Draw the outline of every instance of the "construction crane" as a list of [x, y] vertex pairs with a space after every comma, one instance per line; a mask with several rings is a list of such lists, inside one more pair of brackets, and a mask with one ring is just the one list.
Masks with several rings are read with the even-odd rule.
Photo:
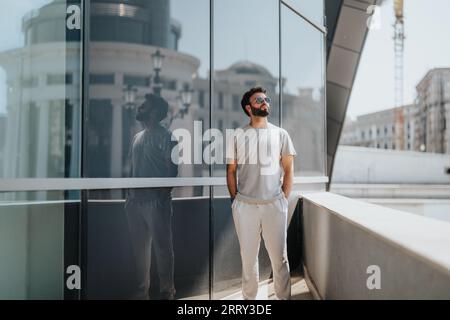
[[404, 150], [404, 126], [403, 103], [403, 64], [404, 42], [405, 37], [404, 32], [404, 21], [403, 8], [404, 0], [394, 0], [394, 11], [395, 15], [394, 32], [394, 37], [395, 69], [394, 73], [395, 81], [395, 149]]

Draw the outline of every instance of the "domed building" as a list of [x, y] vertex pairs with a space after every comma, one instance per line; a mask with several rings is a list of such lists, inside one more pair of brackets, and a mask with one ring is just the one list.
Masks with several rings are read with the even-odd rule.
[[264, 87], [268, 89], [268, 91], [272, 92], [272, 96], [275, 92], [275, 89], [278, 85], [278, 79], [273, 76], [266, 68], [261, 65], [248, 61], [238, 61], [230, 66], [228, 69], [215, 72], [217, 82], [226, 81], [233, 82], [243, 86], [244, 87], [253, 87], [259, 85]]

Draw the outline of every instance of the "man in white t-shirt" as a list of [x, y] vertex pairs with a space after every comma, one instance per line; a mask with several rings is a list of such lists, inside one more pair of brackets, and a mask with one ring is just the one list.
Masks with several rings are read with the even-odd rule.
[[250, 89], [244, 94], [241, 103], [242, 108], [250, 119], [249, 124], [236, 130], [233, 136], [227, 142], [226, 156], [227, 160], [227, 183], [232, 202], [232, 213], [240, 245], [242, 264], [242, 291], [244, 299], [256, 299], [259, 278], [258, 257], [261, 233], [272, 264], [275, 294], [278, 299], [290, 299], [291, 293], [289, 263], [288, 265], [286, 240], [287, 234], [288, 198], [292, 188], [293, 176], [293, 158], [296, 154], [293, 144], [287, 131], [268, 122], [267, 117], [270, 112], [270, 99], [266, 95], [266, 90], [260, 87]]

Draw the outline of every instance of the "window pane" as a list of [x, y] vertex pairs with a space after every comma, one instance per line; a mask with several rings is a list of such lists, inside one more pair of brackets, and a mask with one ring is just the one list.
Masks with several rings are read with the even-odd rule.
[[323, 25], [324, 7], [324, 0], [282, 0], [291, 6], [307, 18], [320, 25]]
[[[214, 68], [214, 90], [218, 97], [212, 107], [212, 127], [218, 129], [221, 124], [224, 129], [234, 129], [236, 125], [240, 127], [249, 123], [249, 118], [242, 109], [240, 102], [244, 93], [252, 87], [257, 86], [264, 86], [268, 91], [267, 95], [271, 97], [272, 101], [270, 113], [268, 120], [275, 125], [279, 125], [279, 5], [277, 1], [267, 0], [249, 0], [244, 2], [237, 0], [215, 0], [214, 5]], [[214, 166], [214, 176], [225, 176], [225, 164], [217, 163]], [[252, 14], [257, 14], [257, 19], [249, 18]], [[225, 143], [226, 132], [221, 132]]]
[[146, 86], [148, 87], [150, 84], [150, 79], [149, 77], [135, 76], [128, 75], [124, 75], [123, 81], [125, 86], [129, 85], [134, 86], [141, 86], [145, 87]]
[[150, 299], [167, 299], [175, 288], [175, 299], [209, 299], [209, 195], [188, 198], [171, 196], [170, 191], [174, 194], [184, 194], [184, 188], [143, 188], [124, 190], [92, 190], [88, 191], [87, 216], [87, 258], [88, 264], [86, 290], [88, 299], [144, 299], [148, 295]]
[[305, 176], [325, 175], [324, 161], [325, 153], [324, 137], [325, 113], [323, 44], [323, 35], [287, 7], [282, 6], [282, 72], [283, 84], [282, 99], [283, 103], [282, 116], [282, 125], [291, 135], [297, 154], [294, 163], [295, 174]]
[[89, 82], [92, 84], [114, 84], [114, 74], [90, 74], [89, 78]]
[[[114, 75], [114, 81], [90, 81], [90, 100], [87, 108], [88, 126], [85, 148], [87, 157], [86, 177], [200, 177], [209, 175], [209, 168], [202, 158], [202, 134], [209, 126], [209, 0], [195, 0], [191, 1], [177, 0], [157, 0], [121, 3], [108, 3], [108, 11], [103, 1], [94, 0], [92, 4], [91, 27], [92, 31], [89, 58], [91, 79], [102, 80], [98, 75]], [[169, 164], [177, 164], [177, 172], [167, 172]], [[146, 168], [135, 158], [148, 159]], [[192, 188], [188, 196], [198, 195], [198, 188]], [[140, 106], [142, 111], [140, 117], [138, 121], [136, 116]], [[174, 149], [178, 140], [178, 151]]]
[[0, 13], [0, 178], [67, 177], [79, 177], [80, 93], [80, 24], [80, 1], [59, 1], [37, 0], [24, 2], [19, 0]]
[[0, 299], [60, 299], [73, 297], [67, 294], [66, 285], [66, 268], [70, 265], [78, 265], [78, 236], [74, 222], [78, 222], [79, 200], [79, 194], [75, 191], [68, 192], [60, 191], [40, 191], [38, 192], [8, 192], [0, 193]]

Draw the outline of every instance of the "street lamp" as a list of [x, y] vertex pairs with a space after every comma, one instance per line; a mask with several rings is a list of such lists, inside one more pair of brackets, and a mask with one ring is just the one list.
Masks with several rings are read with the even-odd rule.
[[127, 109], [133, 109], [135, 105], [137, 89], [131, 85], [127, 85], [123, 90], [124, 95], [125, 107]]
[[189, 85], [185, 84], [182, 91], [181, 92], [181, 100], [183, 108], [180, 111], [181, 118], [183, 118], [186, 113], [187, 113], [192, 102], [192, 96], [193, 90], [189, 89]]
[[165, 56], [161, 54], [160, 50], [159, 49], [154, 53], [152, 55], [153, 67], [155, 74], [153, 84], [153, 91], [155, 95], [159, 96], [161, 95], [162, 83], [159, 74], [161, 70], [162, 66], [163, 58], [164, 60]]
[[[123, 97], [124, 105], [122, 111], [122, 119], [121, 124], [122, 134], [122, 142], [125, 147], [132, 139], [131, 139], [135, 131], [135, 123], [133, 115], [134, 110], [137, 104], [137, 88], [133, 87], [132, 85], [128, 84], [123, 89]], [[130, 164], [127, 157], [127, 154], [122, 151], [122, 158], [125, 164], [123, 168], [123, 172], [124, 176], [129, 175]]]
[[193, 90], [190, 89], [188, 84], [183, 85], [183, 89], [178, 97], [181, 101], [181, 107], [176, 113], [172, 114], [169, 120], [169, 126], [173, 121], [174, 119], [178, 118], [183, 119], [185, 114], [187, 114], [192, 103], [192, 96]]

